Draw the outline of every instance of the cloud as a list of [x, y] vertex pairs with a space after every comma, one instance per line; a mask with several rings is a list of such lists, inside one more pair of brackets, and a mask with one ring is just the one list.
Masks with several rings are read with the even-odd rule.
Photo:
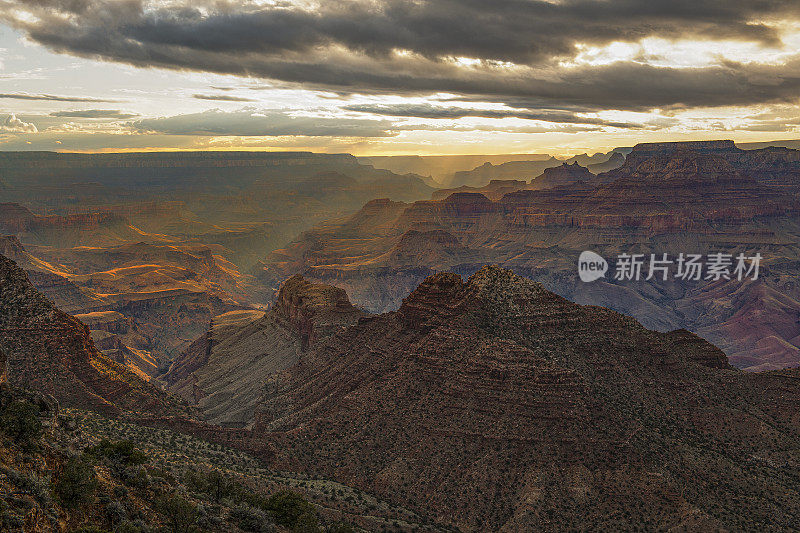
[[119, 110], [107, 110], [92, 109], [88, 110], [62, 111], [50, 113], [50, 117], [71, 118], [102, 119], [118, 119], [118, 120], [134, 118], [138, 114], [128, 113], [124, 113]]
[[249, 98], [233, 96], [225, 95], [212, 95], [194, 94], [193, 98], [197, 99], [215, 101], [238, 102], [252, 102], [257, 101]]
[[104, 103], [113, 102], [113, 100], [100, 99], [87, 97], [80, 97], [62, 96], [46, 94], [9, 93], [0, 93], [0, 99], [36, 100], [41, 101], [72, 102], [83, 102]]
[[392, 123], [377, 120], [294, 116], [279, 111], [246, 109], [234, 112], [226, 112], [219, 110], [213, 110], [197, 113], [139, 120], [130, 125], [139, 132], [152, 132], [173, 135], [238, 136], [309, 136], [354, 137], [383, 137], [391, 135], [390, 128]]
[[31, 123], [27, 123], [17, 118], [14, 114], [10, 114], [0, 125], [0, 133], [37, 133], [38, 131], [37, 127]]
[[520, 100], [577, 105], [598, 109], [641, 110], [674, 106], [719, 106], [795, 100], [800, 89], [800, 55], [787, 55], [780, 64], [719, 60], [695, 69], [660, 64], [658, 54], [642, 54], [601, 64], [585, 64], [578, 61], [587, 49], [654, 38], [672, 42], [683, 40], [751, 43], [755, 46], [781, 48], [782, 28], [800, 20], [800, 2], [785, 0], [695, 0], [687, 3], [670, 0], [560, 0], [439, 0], [435, 1], [375, 0], [309, 3], [164, 0], [135, 0], [124, 2], [105, 0], [0, 1], [0, 19], [25, 33], [28, 38], [57, 52], [136, 65], [260, 77], [345, 92], [376, 93], [456, 93], [501, 102]]
[[499, 128], [494, 126], [480, 125], [440, 125], [442, 126], [423, 124], [408, 124], [393, 127], [393, 131], [405, 131], [458, 132], [473, 132], [477, 131], [498, 134], [520, 134], [543, 133], [574, 133], [595, 132], [602, 130], [596, 126], [574, 125], [532, 126], [511, 126]]
[[494, 110], [454, 107], [444, 107], [427, 104], [354, 104], [341, 107], [345, 110], [397, 117], [410, 117], [430, 119], [458, 119], [468, 117], [490, 118], [494, 119], [515, 118], [547, 122], [609, 126], [621, 128], [641, 129], [642, 125], [633, 123], [611, 121], [590, 117], [583, 117], [567, 112], [559, 110], [529, 111], [510, 109], [511, 110]]

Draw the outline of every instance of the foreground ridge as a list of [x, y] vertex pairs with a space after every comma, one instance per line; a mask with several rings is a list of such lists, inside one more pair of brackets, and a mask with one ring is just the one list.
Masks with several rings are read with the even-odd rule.
[[463, 530], [543, 530], [627, 528], [639, 523], [655, 529], [668, 527], [746, 529], [768, 524], [791, 524], [800, 514], [800, 496], [792, 480], [797, 473], [796, 440], [800, 435], [789, 406], [800, 398], [797, 371], [749, 374], [730, 368], [722, 351], [684, 329], [663, 333], [646, 329], [633, 319], [604, 308], [574, 304], [505, 269], [489, 265], [466, 280], [449, 272], [430, 276], [406, 298], [398, 311], [366, 318], [326, 339], [288, 370], [270, 378], [251, 436], [273, 442], [269, 459], [281, 467], [319, 473], [374, 492]]

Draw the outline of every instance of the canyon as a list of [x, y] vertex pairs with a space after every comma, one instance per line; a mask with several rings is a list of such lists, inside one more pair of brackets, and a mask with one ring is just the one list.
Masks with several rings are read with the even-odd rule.
[[[293, 277], [281, 291], [280, 315], [287, 317], [287, 300], [292, 302], [287, 326], [297, 336], [313, 327], [306, 318], [320, 312], [347, 320], [300, 351], [295, 364], [261, 374], [261, 397], [254, 405], [252, 422], [232, 440], [230, 430], [204, 428], [203, 437], [228, 442], [261, 456], [276, 468], [322, 475], [375, 494], [460, 531], [561, 530], [565, 527], [596, 530], [625, 529], [635, 523], [654, 529], [734, 530], [785, 527], [795, 522], [800, 499], [793, 481], [798, 464], [794, 444], [799, 435], [794, 405], [800, 397], [797, 370], [745, 373], [731, 367], [723, 351], [683, 328], [662, 333], [646, 329], [633, 319], [601, 307], [577, 305], [510, 271], [497, 267], [484, 267], [465, 281], [457, 274], [441, 273], [428, 277], [393, 312], [359, 317], [343, 298], [343, 292]], [[248, 360], [231, 352], [230, 358], [210, 358], [193, 367], [207, 376]], [[253, 398], [247, 383], [238, 394], [232, 386], [224, 402]], [[259, 319], [231, 327], [250, 337]], [[229, 333], [219, 342], [218, 355], [237, 333]], [[262, 321], [258, 327], [268, 335], [276, 326]], [[266, 343], [277, 358], [281, 345]]]
[[209, 330], [174, 361], [169, 370], [161, 379], [167, 384], [167, 390], [183, 397], [195, 406], [203, 419], [211, 423], [228, 427], [244, 427], [252, 423], [255, 411], [262, 398], [265, 377], [285, 370], [298, 362], [301, 354], [345, 326], [353, 324], [366, 315], [351, 304], [343, 290], [326, 285], [314, 284], [296, 276], [283, 283], [274, 306], [267, 312], [232, 312], [215, 317]]
[[248, 270], [269, 251], [286, 244], [298, 233], [316, 223], [350, 214], [376, 194], [407, 201], [429, 197], [433, 189], [423, 177], [411, 174], [401, 175], [362, 164], [347, 154], [233, 152], [108, 154], [0, 153], [0, 251], [21, 264], [35, 285], [55, 303], [90, 326], [98, 348], [147, 380], [166, 371], [173, 360], [207, 330], [214, 317], [232, 311], [260, 309], [272, 302], [274, 291], [257, 283]]
[[113, 361], [99, 352], [92, 341], [87, 327], [76, 319], [60, 310], [33, 287], [24, 271], [8, 258], [0, 255], [0, 350], [5, 356], [4, 378], [10, 385], [51, 395], [64, 405], [89, 409], [113, 416], [125, 411], [153, 413], [165, 415], [182, 413], [183, 409], [160, 390], [124, 366]]
[[[798, 518], [796, 443], [800, 426], [794, 407], [800, 398], [798, 370], [743, 372], [732, 367], [723, 351], [683, 328], [661, 333], [644, 327], [634, 319], [602, 307], [578, 305], [509, 270], [487, 265], [465, 280], [456, 272], [430, 275], [404, 299], [398, 310], [372, 316], [352, 306], [343, 289], [293, 276], [283, 284], [270, 311], [233, 311], [215, 318], [211, 330], [180, 357], [166, 375], [167, 386], [186, 400], [180, 401], [97, 351], [86, 326], [57, 309], [30, 284], [24, 271], [10, 260], [0, 257], [0, 353], [7, 355], [7, 381], [14, 387], [35, 388], [65, 405], [117, 416], [146, 428], [199, 438], [258, 457], [274, 471], [295, 473], [288, 478], [336, 480], [340, 487], [372, 494], [388, 505], [381, 512], [461, 531], [592, 529], [625, 529], [636, 523], [652, 528], [747, 530], [790, 527]], [[378, 520], [357, 504], [323, 498], [322, 510], [346, 507], [355, 520]], [[117, 314], [92, 317], [105, 332], [126, 327]]]
[[[663, 331], [686, 327], [725, 349], [734, 365], [751, 370], [779, 369], [800, 364], [800, 294], [796, 282], [800, 236], [800, 201], [796, 184], [800, 151], [780, 148], [741, 150], [728, 141], [635, 146], [620, 168], [592, 177], [586, 169], [561, 165], [528, 182], [508, 180], [492, 182], [484, 187], [436, 193], [435, 199], [408, 203], [385, 200], [369, 202], [354, 216], [307, 231], [287, 247], [270, 253], [255, 274], [260, 283], [274, 287], [293, 273], [344, 288], [354, 303], [373, 313], [396, 309], [404, 297], [429, 274], [447, 270], [470, 276], [484, 264], [497, 263], [542, 283], [549, 289], [578, 303], [602, 305], [633, 316], [649, 327]], [[609, 276], [593, 284], [583, 284], [576, 277], [577, 256], [584, 250], [592, 250], [611, 260], [624, 252], [676, 256], [681, 253], [762, 254], [762, 277], [749, 283], [723, 279], [711, 283], [680, 280], [619, 281]], [[539, 179], [551, 182], [552, 188], [537, 188]]]

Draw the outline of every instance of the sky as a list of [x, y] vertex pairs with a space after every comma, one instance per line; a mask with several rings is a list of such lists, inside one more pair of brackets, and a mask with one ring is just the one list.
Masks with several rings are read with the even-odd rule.
[[695, 139], [733, 139], [740, 142], [798, 138], [800, 86], [800, 2], [793, 0], [341, 0], [337, 1], [123, 0], [0, 0], [0, 150], [121, 151], [164, 150], [303, 150], [352, 153], [356, 155], [542, 153], [561, 155], [603, 151], [640, 142]]

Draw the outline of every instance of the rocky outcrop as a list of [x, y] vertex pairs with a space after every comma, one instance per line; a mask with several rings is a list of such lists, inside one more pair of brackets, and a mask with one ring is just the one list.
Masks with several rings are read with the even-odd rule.
[[25, 257], [26, 251], [16, 235], [5, 235], [0, 237], [0, 254], [17, 262], [19, 258]]
[[309, 282], [298, 275], [290, 278], [281, 287], [274, 305], [275, 318], [286, 321], [291, 329], [299, 335], [303, 348], [307, 348], [321, 337], [326, 336], [339, 327], [351, 323], [363, 314], [351, 304], [344, 290], [333, 286]]
[[265, 314], [254, 311], [237, 311], [214, 317], [211, 328], [175, 360], [170, 369], [161, 379], [166, 382], [168, 389], [192, 402], [207, 421], [229, 427], [243, 427], [250, 424], [270, 376], [299, 362], [301, 354], [347, 326], [358, 321], [364, 314], [350, 303], [344, 290], [334, 287], [310, 282], [296, 275], [284, 283], [271, 310]]
[[60, 309], [68, 313], [82, 313], [103, 310], [108, 304], [104, 299], [89, 291], [82, 289], [68, 279], [69, 273], [65, 267], [45, 261], [29, 253], [15, 235], [0, 236], [0, 254], [12, 260], [19, 266], [25, 270], [32, 284]]
[[115, 339], [103, 338], [108, 347], [102, 350], [118, 362], [124, 362], [135, 372], [146, 377], [155, 375], [164, 362], [183, 350], [206, 329], [211, 317], [244, 306], [239, 303], [248, 301], [247, 277], [205, 245], [163, 245], [141, 242], [111, 247], [87, 247], [56, 249], [32, 246], [35, 255], [25, 250], [15, 236], [0, 238], [0, 247], [12, 254], [12, 258], [25, 270], [34, 286], [59, 308], [84, 320], [93, 331], [105, 331], [116, 335]]
[[0, 203], [0, 232], [5, 233], [16, 233], [24, 231], [28, 226], [30, 222], [36, 217], [31, 211], [17, 203]]
[[562, 162], [555, 158], [551, 157], [545, 160], [523, 161], [510, 161], [494, 166], [490, 161], [470, 171], [456, 171], [448, 182], [449, 187], [467, 186], [481, 187], [493, 180], [505, 180], [509, 179], [524, 180], [532, 179], [539, 175], [547, 168], [559, 166]]
[[578, 182], [585, 182], [593, 180], [596, 176], [586, 168], [576, 163], [570, 164], [564, 163], [560, 166], [547, 169], [539, 176], [531, 180], [530, 184], [524, 188], [532, 190], [538, 190], [561, 186], [568, 186]]
[[723, 159], [738, 171], [751, 177], [761, 184], [790, 190], [796, 192], [800, 183], [800, 150], [770, 147], [754, 150], [742, 150], [729, 140], [719, 141], [699, 141], [656, 143], [642, 143], [635, 146], [621, 167], [599, 177], [607, 182], [621, 176], [629, 176], [636, 172], [642, 164], [654, 158], [671, 158], [675, 153], [689, 151], [704, 155], [709, 155]]
[[125, 368], [102, 355], [93, 344], [87, 327], [74, 318], [59, 310], [32, 286], [25, 273], [12, 261], [0, 255], [0, 349], [6, 353], [10, 384], [52, 395], [62, 404], [96, 410], [110, 415], [124, 411], [175, 412], [176, 408], [165, 394], [153, 387]]
[[131, 227], [126, 219], [115, 213], [107, 212], [99, 212], [64, 215], [36, 215], [26, 208], [16, 203], [0, 203], [0, 233], [20, 234], [30, 243], [50, 245], [70, 246], [107, 244], [116, 244], [137, 238], [137, 231]]
[[[564, 224], [582, 227], [615, 228], [635, 228], [655, 233], [690, 230], [701, 231], [711, 222], [740, 223], [759, 217], [777, 216], [800, 213], [800, 202], [790, 195], [760, 184], [753, 179], [741, 174], [726, 160], [716, 155], [706, 155], [691, 151], [678, 151], [669, 155], [655, 155], [638, 164], [634, 170], [620, 170], [613, 180], [590, 191], [577, 188], [579, 205], [570, 201], [572, 195], [569, 186], [559, 190], [559, 196], [542, 196], [535, 192], [521, 191], [508, 195], [501, 201], [507, 213], [530, 224], [543, 220], [548, 224], [561, 219]], [[612, 173], [600, 178], [608, 180]], [[542, 213], [550, 216], [542, 219]]]
[[498, 200], [508, 193], [525, 188], [528, 183], [523, 180], [510, 179], [508, 180], [492, 180], [486, 185], [482, 187], [477, 187], [463, 186], [453, 189], [441, 189], [434, 192], [431, 197], [431, 200], [438, 201], [443, 200], [455, 193], [469, 192], [478, 193], [494, 201]]
[[[647, 522], [654, 530], [686, 522], [686, 508], [692, 508], [699, 529], [760, 529], [760, 525], [789, 526], [800, 503], [792, 488], [798, 469], [783, 450], [800, 435], [790, 404], [800, 399], [800, 386], [792, 374], [746, 374], [730, 368], [723, 352], [688, 331], [659, 333], [646, 329], [632, 319], [603, 308], [576, 305], [504, 269], [486, 266], [467, 280], [448, 272], [429, 277], [405, 299], [399, 310], [359, 321], [302, 354], [299, 363], [271, 379], [252, 434], [274, 443], [269, 458], [277, 467], [335, 478], [369, 490], [464, 531], [524, 531], [555, 530], [551, 516], [558, 515], [558, 529], [599, 530], [628, 529]], [[770, 492], [778, 498], [765, 505], [755, 496], [774, 484], [789, 490]]]
[[618, 168], [624, 164], [626, 158], [624, 154], [614, 150], [606, 161], [598, 163], [592, 163], [587, 165], [587, 169], [594, 174], [605, 172]]
[[95, 312], [84, 314], [77, 314], [73, 316], [88, 326], [90, 330], [97, 330], [115, 334], [124, 334], [129, 332], [131, 328], [131, 321], [122, 314], [116, 311], [103, 311], [101, 312]]
[[440, 202], [428, 201], [421, 201], [411, 204], [402, 214], [397, 225], [408, 228], [422, 228], [429, 229], [440, 225], [440, 220], [446, 220], [456, 218], [462, 218], [474, 224], [484, 217], [498, 212], [498, 206], [482, 194], [471, 192], [456, 192]]

